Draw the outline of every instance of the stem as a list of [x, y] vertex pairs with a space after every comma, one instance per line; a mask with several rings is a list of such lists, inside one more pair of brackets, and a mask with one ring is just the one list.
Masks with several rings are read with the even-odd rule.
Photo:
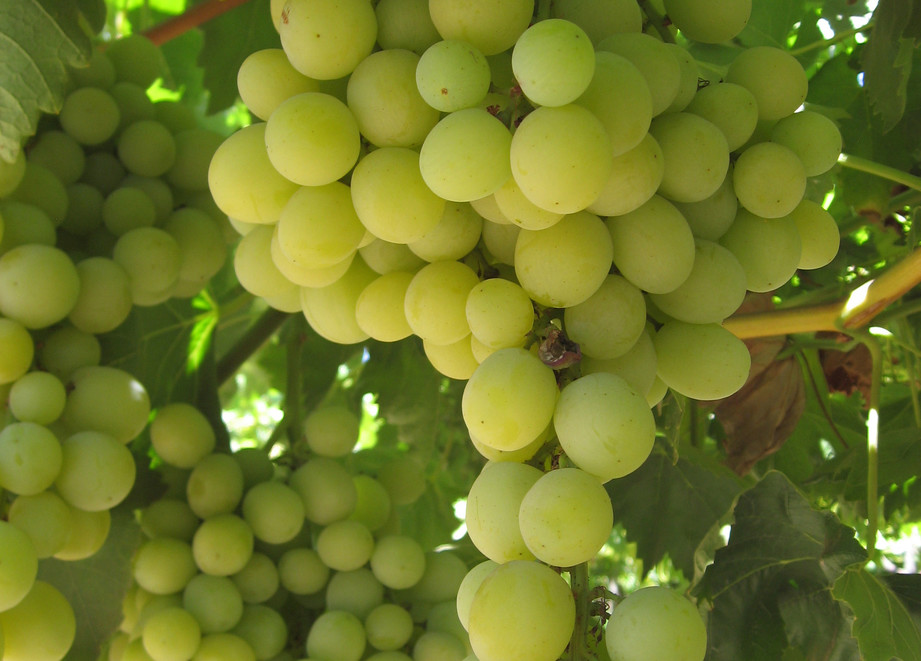
[[292, 448], [297, 446], [302, 432], [302, 374], [301, 370], [302, 362], [302, 350], [304, 343], [304, 327], [306, 320], [303, 315], [296, 315], [289, 320], [289, 334], [286, 345], [286, 390], [284, 408], [284, 416], [289, 421], [287, 430], [288, 438]]
[[581, 661], [586, 658], [586, 639], [590, 622], [591, 591], [589, 589], [588, 563], [582, 563], [571, 568], [569, 572], [571, 589], [575, 600], [575, 623], [572, 637], [565, 657], [566, 661]]
[[840, 301], [835, 303], [777, 310], [773, 311], [745, 314], [734, 316], [724, 321], [723, 326], [742, 339], [813, 332], [825, 330], [830, 331], [838, 330], [836, 323], [841, 307]]
[[861, 339], [870, 352], [872, 360], [872, 369], [867, 426], [867, 543], [868, 557], [872, 560], [876, 552], [876, 538], [879, 527], [878, 460], [879, 418], [880, 397], [882, 377], [882, 351], [879, 341], [867, 332]]
[[842, 153], [839, 158], [838, 163], [845, 167], [872, 174], [891, 181], [902, 184], [912, 189], [921, 191], [921, 177], [910, 174], [902, 170], [860, 157], [848, 154]]
[[917, 427], [921, 427], [921, 399], [919, 399], [919, 392], [917, 376], [917, 371], [921, 362], [918, 357], [917, 346], [913, 330], [906, 318], [902, 317], [897, 322], [902, 335], [905, 337], [904, 341], [909, 349], [903, 353], [906, 365], [907, 379], [915, 422]]
[[535, 20], [539, 22], [550, 18], [551, 6], [551, 0], [538, 0], [537, 9], [536, 13]]
[[647, 0], [638, 0], [641, 9], [646, 16], [666, 43], [675, 43], [674, 35], [669, 30], [667, 26], [671, 24], [665, 15], [659, 13], [653, 5]]
[[179, 36], [251, 0], [207, 0], [207, 1], [174, 18], [157, 25], [144, 33], [154, 44], [158, 46]]
[[807, 53], [811, 51], [824, 49], [847, 40], [856, 35], [873, 29], [873, 23], [872, 22], [865, 25], [836, 33], [834, 37], [826, 40], [813, 42], [804, 46], [787, 51], [790, 55], [797, 56]]
[[258, 350], [266, 340], [274, 334], [281, 325], [290, 315], [286, 313], [270, 308], [264, 312], [246, 332], [217, 362], [216, 371], [217, 384], [222, 384], [232, 377], [244, 362]]

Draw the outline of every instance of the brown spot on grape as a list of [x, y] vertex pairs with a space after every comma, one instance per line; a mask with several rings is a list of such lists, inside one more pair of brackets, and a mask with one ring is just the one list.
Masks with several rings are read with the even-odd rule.
[[441, 88], [441, 94], [443, 95], [447, 95], [448, 93], [448, 92], [447, 88], [443, 88], [445, 87]]
[[281, 19], [282, 23], [287, 24], [288, 24], [289, 10], [286, 6], [282, 11], [281, 14]]

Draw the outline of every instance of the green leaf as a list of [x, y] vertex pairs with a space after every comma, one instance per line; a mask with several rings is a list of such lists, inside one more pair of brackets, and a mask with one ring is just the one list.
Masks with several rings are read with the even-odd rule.
[[[81, 12], [85, 4], [98, 11], [97, 3], [77, 3], [72, 0], [19, 0], [0, 3], [0, 158], [12, 163], [26, 137], [34, 135], [41, 113], [59, 113], [69, 85], [68, 66], [85, 66], [91, 53], [91, 35], [81, 26], [87, 22]], [[88, 24], [98, 23], [98, 15], [92, 15]]]
[[784, 48], [788, 38], [794, 26], [803, 16], [806, 8], [806, 0], [775, 0], [771, 2], [753, 2], [750, 20], [738, 38], [746, 47], [759, 46], [769, 46]]
[[850, 661], [859, 657], [856, 640], [851, 637], [848, 625], [842, 614], [840, 605], [833, 597], [828, 588], [815, 591], [793, 590], [785, 593], [779, 603], [780, 615], [784, 623], [784, 629], [791, 647], [801, 653], [804, 659], [822, 659], [826, 661]]
[[886, 585], [863, 568], [848, 570], [834, 584], [833, 593], [836, 598], [846, 603], [854, 615], [852, 632], [858, 641], [862, 659], [866, 661], [889, 661], [894, 658], [903, 661], [921, 661], [921, 634], [905, 607]]

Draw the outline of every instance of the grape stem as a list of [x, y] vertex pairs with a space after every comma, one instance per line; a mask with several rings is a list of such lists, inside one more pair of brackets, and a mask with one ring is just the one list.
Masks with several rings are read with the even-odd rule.
[[838, 163], [845, 167], [872, 174], [891, 181], [902, 184], [914, 190], [921, 191], [921, 177], [916, 176], [893, 167], [882, 164], [862, 157], [856, 156], [850, 154], [842, 153], [839, 158]]
[[186, 33], [191, 30], [251, 0], [208, 0], [182, 14], [157, 25], [144, 33], [154, 44], [159, 46]]
[[649, 0], [637, 0], [640, 7], [650, 22], [666, 43], [675, 43], [674, 35], [669, 31], [668, 27], [670, 23], [669, 19], [664, 15], [658, 12]]
[[814, 50], [819, 50], [827, 48], [848, 40], [858, 34], [871, 31], [875, 25], [871, 22], [862, 26], [838, 32], [831, 38], [826, 40], [815, 41], [801, 47], [789, 50], [788, 53], [794, 56], [798, 56]]
[[566, 661], [582, 661], [588, 658], [586, 643], [590, 621], [591, 603], [591, 591], [589, 587], [588, 563], [582, 563], [569, 569], [570, 585], [575, 601], [575, 621], [573, 633], [565, 657]]
[[278, 329], [281, 325], [290, 315], [286, 313], [270, 308], [259, 317], [256, 321], [244, 334], [218, 361], [216, 367], [216, 380], [219, 385], [224, 383], [234, 375], [246, 360], [258, 350]]
[[284, 408], [284, 416], [289, 421], [287, 429], [288, 439], [292, 448], [296, 447], [300, 441], [302, 425], [301, 389], [302, 377], [302, 350], [304, 343], [306, 318], [302, 315], [293, 315], [287, 322], [289, 335], [286, 344], [286, 390]]

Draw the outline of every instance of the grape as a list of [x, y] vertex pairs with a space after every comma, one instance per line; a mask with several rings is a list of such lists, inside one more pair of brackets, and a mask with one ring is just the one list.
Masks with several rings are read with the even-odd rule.
[[583, 356], [581, 363], [582, 374], [586, 375], [598, 372], [610, 372], [623, 378], [636, 392], [641, 394], [648, 393], [656, 378], [656, 354], [648, 327], [640, 336], [634, 345], [625, 353], [613, 359], [604, 360], [596, 359], [590, 356]]
[[655, 435], [655, 421], [643, 396], [622, 378], [612, 373], [600, 372], [584, 376], [568, 384], [561, 392], [553, 417], [554, 426], [562, 448], [576, 466], [605, 482], [628, 474], [639, 468], [652, 451]]
[[159, 49], [146, 37], [140, 34], [133, 34], [117, 39], [109, 44], [105, 54], [114, 66], [117, 80], [131, 82], [146, 90], [163, 72], [163, 61]]
[[255, 661], [255, 654], [251, 646], [242, 638], [234, 634], [224, 632], [212, 634], [203, 635], [198, 648], [191, 661]]
[[599, 41], [596, 46], [597, 50], [611, 52], [624, 57], [634, 64], [645, 79], [651, 95], [653, 117], [662, 114], [674, 101], [677, 96], [681, 82], [681, 66], [674, 52], [658, 39], [642, 32], [619, 32], [607, 36]]
[[715, 400], [731, 395], [744, 385], [749, 373], [751, 358], [745, 343], [718, 324], [692, 324], [675, 320], [666, 322], [655, 335], [654, 342], [658, 361], [657, 365], [658, 375], [670, 388], [683, 395], [698, 400]]
[[480, 239], [483, 221], [469, 203], [450, 202], [445, 205], [444, 211], [437, 224], [420, 238], [407, 244], [411, 251], [428, 262], [459, 260], [471, 252], [476, 246]]
[[641, 32], [643, 27], [643, 16], [637, 3], [632, 0], [556, 0], [551, 7], [551, 13], [554, 17], [566, 19], [580, 26], [590, 37], [593, 43], [597, 43], [611, 34], [625, 32]]
[[337, 281], [346, 273], [352, 262], [356, 253], [351, 254], [341, 261], [330, 266], [315, 268], [296, 263], [289, 259], [280, 248], [278, 240], [278, 226], [276, 225], [270, 241], [270, 253], [273, 264], [282, 276], [293, 284], [303, 287], [324, 287]]
[[43, 166], [54, 174], [66, 187], [79, 180], [85, 166], [85, 158], [83, 147], [71, 136], [63, 131], [49, 130], [41, 133], [36, 141], [29, 149], [29, 161]]
[[805, 100], [808, 89], [808, 79], [803, 67], [795, 57], [782, 49], [768, 46], [756, 46], [741, 51], [730, 64], [726, 76], [726, 82], [738, 84], [748, 89], [755, 96], [760, 120], [777, 120], [793, 113]]
[[239, 622], [243, 611], [243, 601], [239, 590], [230, 578], [223, 576], [212, 576], [205, 574], [199, 574], [191, 579], [182, 592], [182, 607], [196, 619], [203, 634], [227, 632]]
[[60, 472], [55, 480], [55, 486], [59, 494], [71, 505], [89, 511], [111, 509], [124, 500], [134, 485], [136, 469], [133, 457], [129, 449], [117, 439], [107, 434], [93, 431], [83, 431], [69, 437], [61, 443], [63, 460]]
[[140, 189], [132, 187], [124, 186], [111, 192], [104, 200], [101, 211], [103, 222], [105, 226], [113, 235], [120, 236], [126, 232], [137, 227], [146, 227], [153, 226], [156, 220], [156, 210], [150, 196]]
[[122, 324], [127, 318], [133, 306], [129, 277], [123, 268], [113, 260], [103, 257], [90, 257], [79, 262], [76, 267], [80, 280], [79, 294], [75, 305], [68, 315], [68, 319], [73, 326], [84, 332], [98, 334], [109, 332]]
[[356, 305], [361, 292], [378, 276], [359, 258], [355, 258], [344, 275], [339, 280], [325, 287], [315, 288], [302, 288], [300, 293], [303, 312], [310, 326], [320, 335], [326, 339], [342, 344], [351, 344], [363, 341], [369, 337], [358, 325], [356, 315]]
[[18, 187], [25, 173], [26, 165], [25, 152], [20, 149], [11, 163], [5, 159], [0, 159], [0, 198], [6, 197]]
[[390, 459], [381, 465], [378, 471], [377, 480], [388, 490], [392, 505], [407, 505], [416, 502], [426, 490], [426, 478], [419, 463], [411, 455], [402, 455]]
[[674, 24], [688, 39], [705, 43], [718, 43], [728, 41], [738, 35], [748, 23], [752, 8], [752, 0], [735, 0], [721, 4], [718, 11], [714, 11], [714, 7], [703, 0], [665, 0], [664, 6], [668, 16]]
[[366, 635], [361, 621], [353, 614], [343, 611], [326, 611], [317, 618], [311, 627], [307, 637], [306, 646], [307, 655], [316, 659], [333, 658], [343, 661], [357, 661], [362, 658], [366, 645]]
[[127, 231], [118, 239], [112, 253], [112, 259], [122, 267], [128, 274], [132, 292], [132, 297], [136, 305], [144, 304], [148, 296], [165, 294], [160, 302], [166, 299], [178, 280], [182, 262], [182, 255], [177, 243], [169, 233], [157, 227], [142, 227]]
[[536, 105], [549, 106], [561, 106], [572, 102], [584, 92], [592, 80], [595, 67], [595, 55], [592, 43], [585, 31], [574, 23], [563, 19], [551, 18], [536, 23], [527, 29], [518, 39], [512, 51], [512, 69], [523, 93]]
[[803, 164], [806, 175], [810, 177], [822, 174], [831, 169], [837, 162], [842, 150], [842, 138], [839, 130], [834, 122], [824, 115], [811, 111], [801, 111], [783, 118], [776, 123], [771, 131], [771, 141], [785, 146], [792, 150]]
[[476, 47], [464, 41], [451, 39], [437, 42], [429, 47], [421, 56], [416, 67], [415, 78], [418, 91], [428, 105], [442, 112], [451, 112], [479, 104], [488, 91], [490, 83], [490, 70], [486, 58]]
[[0, 431], [0, 486], [16, 494], [31, 495], [39, 493], [52, 485], [61, 468], [63, 460], [61, 445], [55, 435], [47, 427], [31, 422], [18, 422], [9, 424]]
[[740, 85], [726, 82], [710, 84], [698, 90], [690, 104], [686, 107], [686, 111], [700, 116], [717, 126], [725, 137], [730, 151], [735, 151], [747, 142], [752, 135], [758, 122], [758, 108], [754, 95], [746, 88]]
[[502, 215], [514, 224], [525, 229], [536, 230], [545, 229], [552, 226], [561, 220], [565, 214], [543, 209], [537, 206], [524, 195], [514, 177], [510, 177], [493, 195], [496, 203]]
[[428, 6], [428, 0], [380, 0], [375, 9], [378, 25], [377, 41], [383, 49], [405, 49], [420, 54], [429, 46], [441, 38], [432, 21]]
[[315, 548], [324, 564], [337, 571], [348, 571], [360, 568], [370, 559], [374, 546], [374, 539], [369, 529], [361, 522], [350, 520], [333, 522], [321, 530], [316, 540]]
[[481, 661], [554, 661], [561, 655], [570, 639], [574, 627], [575, 609], [571, 590], [561, 576], [548, 567], [534, 561], [518, 560], [501, 565], [483, 581], [471, 604], [469, 618], [470, 643], [477, 658]]
[[738, 211], [738, 200], [735, 195], [732, 182], [733, 169], [731, 165], [724, 181], [714, 194], [707, 198], [698, 202], [685, 203], [677, 202], [673, 203], [686, 219], [691, 230], [695, 237], [712, 241], [717, 241], [730, 227]]
[[284, 7], [279, 31], [282, 47], [294, 67], [304, 75], [319, 80], [331, 80], [341, 78], [351, 73], [360, 62], [371, 53], [377, 36], [377, 23], [373, 8], [363, 0], [288, 0]]
[[471, 331], [478, 340], [493, 348], [523, 346], [527, 334], [531, 331], [534, 321], [534, 310], [530, 297], [520, 286], [513, 282], [500, 278], [492, 278], [479, 283], [471, 289], [466, 300], [465, 313]]
[[22, 530], [7, 521], [0, 521], [0, 612], [6, 611], [18, 604], [29, 592], [37, 576], [38, 561], [35, 547], [29, 536]]
[[707, 633], [703, 622], [691, 602], [669, 588], [660, 586], [650, 586], [630, 593], [624, 600], [617, 604], [605, 630], [605, 645], [612, 661], [640, 661], [651, 658], [663, 661], [703, 661], [707, 650]]
[[77, 270], [67, 253], [55, 247], [39, 244], [27, 244], [11, 249], [0, 257], [0, 313], [30, 329], [44, 328], [64, 319], [76, 304], [79, 294], [80, 282]]
[[297, 290], [298, 286], [286, 278], [278, 268], [271, 256], [271, 244], [278, 231], [278, 226], [259, 225], [245, 235], [236, 246], [233, 263], [235, 274], [241, 286], [253, 295], [265, 297], [278, 296], [290, 290]]
[[292, 473], [289, 479], [289, 485], [299, 493], [305, 505], [306, 518], [314, 524], [325, 525], [342, 520], [349, 516], [354, 509], [357, 501], [357, 491], [350, 474], [336, 461], [323, 457], [317, 457], [309, 460]]
[[459, 621], [466, 631], [468, 629], [470, 606], [477, 591], [482, 583], [500, 564], [488, 559], [479, 563], [469, 570], [458, 588], [455, 603]]
[[301, 595], [319, 593], [327, 584], [330, 574], [330, 570], [322, 561], [315, 550], [307, 548], [293, 548], [283, 553], [278, 562], [278, 578], [282, 586], [291, 593]]
[[293, 67], [282, 49], [278, 48], [267, 48], [250, 53], [240, 65], [237, 75], [237, 88], [241, 99], [253, 115], [263, 120], [268, 120], [273, 111], [285, 100], [297, 94], [320, 91], [318, 82], [300, 73]]
[[171, 133], [165, 126], [154, 120], [139, 120], [122, 129], [117, 142], [117, 155], [129, 172], [144, 176], [155, 177], [165, 174], [173, 166], [176, 156], [176, 142]]
[[4, 637], [3, 661], [61, 661], [70, 649], [76, 635], [76, 622], [73, 608], [61, 592], [51, 584], [37, 579], [28, 593], [18, 604], [0, 613], [0, 624]]
[[175, 148], [175, 157], [172, 165], [165, 174], [165, 178], [174, 188], [186, 191], [208, 191], [208, 171], [211, 159], [223, 140], [223, 135], [207, 129], [194, 127], [176, 132], [174, 136]]
[[458, 588], [467, 571], [467, 564], [451, 551], [428, 551], [426, 555], [426, 568], [422, 578], [411, 589], [398, 593], [413, 603], [420, 603], [432, 604], [454, 599]]
[[283, 650], [288, 638], [288, 627], [281, 615], [273, 609], [260, 604], [245, 605], [241, 620], [231, 632], [247, 642], [253, 650], [257, 661], [269, 661]]
[[75, 432], [94, 430], [108, 434], [125, 445], [137, 436], [145, 427], [151, 410], [149, 396], [142, 384], [127, 372], [113, 367], [89, 365], [76, 370], [71, 377], [67, 400], [61, 419], [70, 431]]
[[[101, 354], [101, 345], [94, 335], [80, 331], [67, 324], [59, 328], [46, 337], [39, 356], [39, 362], [42, 368], [57, 376], [65, 383], [70, 380], [74, 372], [82, 367], [99, 365]], [[17, 357], [31, 361], [32, 351], [26, 349], [25, 343], [12, 347], [21, 350]], [[0, 338], [3, 330], [5, 320], [0, 319]], [[28, 347], [32, 346], [30, 335]]]
[[429, 264], [418, 271], [408, 286], [405, 297], [404, 306], [407, 321], [415, 334], [424, 339], [436, 344], [448, 344], [459, 341], [471, 332], [466, 319], [465, 306], [469, 293], [479, 281], [475, 272], [463, 263], [454, 261], [443, 261]]
[[203, 521], [193, 536], [192, 550], [196, 565], [204, 573], [219, 576], [228, 576], [238, 572], [247, 564], [253, 552], [254, 540], [252, 529], [243, 519], [232, 513], [223, 513], [211, 516]]
[[142, 641], [144, 648], [154, 661], [184, 661], [191, 658], [199, 646], [202, 631], [195, 617], [190, 613], [182, 608], [173, 607], [162, 610], [152, 615], [145, 624], [142, 634]]
[[[120, 185], [136, 188], [145, 192], [154, 204], [156, 224], [164, 223], [173, 210], [175, 202], [172, 188], [162, 178], [142, 176], [128, 173], [122, 181]], [[191, 205], [195, 203], [190, 198], [187, 203]], [[214, 201], [210, 201], [212, 208]]]
[[252, 604], [265, 602], [277, 592], [280, 584], [279, 573], [275, 564], [269, 557], [262, 553], [255, 551], [241, 570], [230, 576], [240, 592], [245, 603]]
[[358, 440], [360, 429], [360, 420], [350, 409], [344, 406], [331, 404], [320, 407], [311, 412], [304, 421], [304, 437], [311, 450], [318, 455], [328, 457], [339, 457], [348, 455], [354, 447]]
[[186, 501], [175, 498], [166, 497], [154, 501], [141, 512], [140, 525], [143, 532], [150, 538], [165, 536], [183, 540], [190, 541], [200, 521]]
[[710, 122], [697, 115], [687, 112], [665, 114], [655, 119], [650, 126], [650, 134], [655, 138], [662, 150], [665, 165], [663, 178], [659, 190], [659, 195], [678, 202], [695, 202], [705, 199], [714, 193], [724, 181], [729, 165], [729, 153], [728, 144], [722, 131]]
[[645, 328], [646, 318], [646, 307], [642, 292], [620, 275], [613, 274], [608, 276], [596, 292], [585, 301], [577, 305], [566, 308], [564, 315], [564, 323], [569, 339], [579, 344], [585, 355], [603, 359], [611, 359], [623, 354], [631, 348]]
[[353, 476], [352, 480], [356, 487], [357, 498], [355, 508], [348, 518], [363, 523], [371, 532], [376, 532], [385, 526], [390, 519], [392, 508], [389, 495], [383, 485], [371, 476], [360, 474]]
[[664, 160], [662, 151], [655, 139], [648, 132], [636, 147], [613, 158], [611, 173], [600, 194], [595, 201], [588, 205], [587, 210], [598, 215], [609, 216], [617, 216], [625, 214], [638, 208], [652, 197], [658, 188], [664, 175]]
[[120, 185], [126, 174], [126, 170], [115, 155], [107, 151], [98, 151], [87, 155], [83, 176], [80, 181], [91, 185], [99, 190], [104, 196], [114, 190]]
[[459, 638], [449, 633], [434, 631], [426, 631], [416, 641], [413, 646], [413, 661], [463, 661], [466, 655], [466, 648]]
[[770, 219], [762, 218], [741, 208], [731, 227], [720, 239], [720, 244], [729, 249], [741, 264], [746, 276], [746, 287], [749, 291], [760, 292], [771, 291], [789, 281], [795, 272], [802, 254], [802, 244], [796, 224], [790, 216]]
[[609, 218], [606, 222], [612, 240], [614, 264], [623, 276], [635, 286], [649, 293], [664, 293], [674, 290], [685, 281], [693, 268], [694, 256], [694, 239], [687, 222], [674, 205], [662, 197], [655, 195], [639, 208], [624, 215]]
[[795, 223], [800, 236], [802, 249], [797, 268], [802, 269], [813, 269], [820, 268], [830, 263], [837, 254], [840, 242], [840, 234], [835, 218], [820, 205], [805, 198], [789, 215]]
[[414, 272], [425, 265], [425, 261], [414, 254], [406, 244], [399, 244], [385, 241], [375, 238], [369, 243], [359, 248], [359, 253], [370, 268], [380, 275], [396, 271]]
[[447, 0], [429, 0], [429, 10], [432, 21], [443, 39], [456, 39], [468, 41], [486, 56], [497, 54], [512, 47], [530, 23], [534, 7], [530, 0], [510, 0], [500, 3], [489, 0], [474, 0], [461, 4]]
[[256, 539], [272, 544], [281, 544], [294, 538], [300, 531], [304, 523], [304, 506], [299, 494], [287, 485], [276, 481], [267, 481], [250, 487], [242, 501], [242, 516], [250, 526]]
[[145, 89], [138, 85], [127, 81], [117, 81], [108, 91], [116, 102], [120, 114], [118, 128], [116, 135], [132, 124], [139, 121], [153, 121], [156, 113], [152, 102], [146, 93]]
[[32, 495], [20, 495], [10, 505], [8, 516], [9, 523], [24, 531], [32, 541], [38, 559], [49, 558], [63, 548], [72, 531], [73, 523], [71, 509], [66, 502], [52, 491], [45, 491]]
[[535, 558], [526, 545], [518, 525], [518, 514], [523, 496], [543, 474], [539, 470], [529, 465], [515, 462], [488, 463], [473, 483], [467, 496], [466, 517], [467, 532], [472, 542], [481, 553], [494, 562], [503, 563], [513, 560]]
[[[545, 430], [538, 435], [534, 440], [520, 449], [511, 451], [497, 450], [478, 441], [476, 437], [472, 435], [470, 437], [471, 442], [479, 454], [488, 460], [504, 462], [525, 462], [533, 458], [537, 451], [541, 449], [547, 441], [551, 428], [549, 425]], [[481, 358], [481, 363], [490, 355], [497, 350], [490, 350]]]
[[370, 559], [370, 567], [376, 578], [386, 587], [396, 589], [409, 588], [420, 580], [424, 572], [425, 566], [425, 553], [419, 543], [410, 537], [397, 535], [387, 535], [378, 539]]
[[0, 200], [0, 218], [3, 224], [2, 239], [0, 243], [0, 256], [13, 248], [28, 244], [41, 244], [52, 246], [56, 243], [56, 228], [46, 212], [34, 204], [8, 200]]
[[114, 135], [119, 126], [120, 110], [117, 103], [110, 93], [105, 90], [93, 87], [80, 87], [72, 92], [65, 98], [59, 114], [59, 120], [63, 130], [81, 144], [91, 146], [102, 144]]
[[388, 651], [400, 649], [410, 640], [413, 632], [413, 619], [409, 612], [401, 606], [391, 603], [383, 603], [372, 610], [366, 617], [364, 623], [368, 644], [376, 650]]
[[180, 282], [192, 283], [202, 288], [223, 266], [226, 260], [227, 252], [226, 244], [220, 228], [206, 212], [190, 207], [184, 207], [170, 213], [163, 226], [176, 242], [180, 250], [182, 259], [180, 266], [179, 277]]
[[20, 184], [11, 194], [10, 199], [35, 205], [45, 211], [56, 226], [60, 225], [66, 216], [68, 197], [66, 188], [59, 178], [50, 170], [37, 163], [27, 160], [25, 172]]
[[539, 208], [559, 213], [573, 213], [585, 208], [599, 196], [612, 168], [612, 155], [611, 144], [603, 125], [590, 111], [579, 105], [570, 104], [558, 107], [541, 107], [527, 115], [515, 131], [510, 148], [511, 172], [524, 195]]
[[779, 218], [790, 213], [802, 200], [806, 184], [806, 175], [802, 163], [793, 151], [777, 143], [765, 142], [755, 144], [745, 149], [739, 156], [735, 163], [733, 173], [733, 188], [741, 206], [756, 215], [766, 218]]
[[384, 586], [366, 566], [355, 570], [335, 572], [331, 577], [325, 593], [325, 607], [327, 611], [347, 611], [362, 620], [375, 608], [383, 604], [384, 600]]
[[196, 463], [188, 477], [185, 490], [188, 503], [197, 516], [204, 519], [220, 514], [233, 513], [243, 498], [243, 476], [241, 467], [229, 454], [213, 453], [206, 456]]
[[515, 248], [521, 228], [511, 223], [502, 224], [489, 221], [483, 223], [482, 236], [483, 242], [491, 257], [503, 264], [512, 265], [515, 261]]
[[8, 403], [10, 411], [16, 419], [22, 422], [32, 422], [41, 425], [46, 425], [56, 421], [63, 411], [66, 400], [66, 392], [63, 384], [59, 378], [48, 372], [33, 371], [27, 373], [13, 383], [8, 396]]
[[165, 126], [174, 134], [184, 131], [198, 128], [198, 121], [195, 111], [188, 105], [179, 100], [165, 99], [159, 99], [154, 104], [154, 118]]
[[53, 557], [60, 560], [72, 561], [85, 559], [92, 556], [101, 549], [107, 538], [111, 525], [111, 516], [109, 510], [103, 510], [96, 512], [90, 512], [73, 507], [70, 507], [71, 520], [70, 533], [63, 546], [54, 553]]
[[445, 200], [460, 202], [474, 200], [491, 194], [503, 184], [511, 174], [509, 166], [509, 149], [512, 142], [512, 136], [506, 127], [488, 112], [480, 108], [467, 108], [449, 114], [437, 123], [427, 135], [420, 151], [419, 166], [424, 181], [434, 193]]
[[512, 224], [510, 219], [505, 216], [500, 209], [493, 193], [484, 197], [475, 199], [470, 201], [471, 207], [483, 218], [497, 224], [504, 225]]
[[306, 92], [288, 98], [279, 105], [266, 122], [265, 133], [265, 145], [269, 160], [278, 172], [288, 179], [303, 186], [322, 186], [333, 183], [349, 172], [357, 161], [360, 149], [360, 134], [354, 117], [344, 103], [331, 95], [319, 92]]
[[517, 450], [534, 441], [550, 422], [558, 393], [554, 372], [532, 354], [521, 348], [506, 348], [496, 351], [483, 361], [466, 384], [462, 400], [462, 413], [468, 429], [482, 443], [498, 450]]
[[156, 595], [168, 595], [180, 592], [197, 573], [197, 571], [190, 543], [170, 537], [156, 537], [142, 543], [136, 552], [133, 561], [133, 576], [138, 585], [145, 590]]
[[379, 277], [367, 285], [356, 300], [356, 321], [360, 329], [375, 339], [385, 342], [395, 342], [411, 335], [412, 331], [406, 319], [404, 304], [406, 291], [414, 275], [404, 271], [395, 271]]
[[680, 68], [679, 88], [675, 98], [665, 112], [680, 112], [686, 109], [696, 95], [700, 79], [700, 72], [696, 61], [690, 52], [674, 43], [666, 43], [666, 45], [679, 62]]

